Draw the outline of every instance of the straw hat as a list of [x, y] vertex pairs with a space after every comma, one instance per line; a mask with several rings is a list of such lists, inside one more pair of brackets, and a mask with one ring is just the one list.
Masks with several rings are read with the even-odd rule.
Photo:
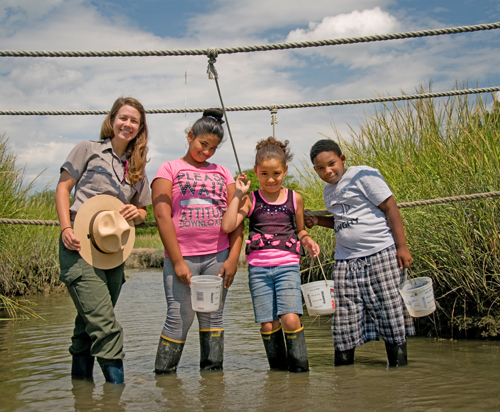
[[74, 233], [76, 238], [80, 240], [81, 244], [80, 255], [89, 264], [99, 269], [109, 269], [117, 267], [125, 261], [132, 251], [135, 239], [135, 230], [133, 221], [126, 221], [118, 211], [125, 205], [117, 198], [107, 195], [97, 195], [87, 200], [78, 210], [74, 223]]

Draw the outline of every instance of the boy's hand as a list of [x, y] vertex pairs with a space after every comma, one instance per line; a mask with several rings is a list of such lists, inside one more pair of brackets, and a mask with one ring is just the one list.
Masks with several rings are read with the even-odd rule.
[[308, 235], [302, 238], [301, 242], [304, 247], [307, 248], [311, 256], [311, 258], [313, 258], [317, 257], [320, 253], [320, 248], [318, 244]]
[[[308, 216], [304, 215], [304, 223], [307, 228], [311, 228], [317, 225], [318, 225], [318, 217], [316, 216]], [[310, 211], [309, 209], [305, 209], [304, 212], [308, 212]]]
[[243, 195], [248, 192], [248, 191], [250, 187], [251, 181], [247, 181], [245, 184], [245, 180], [247, 180], [247, 177], [245, 173], [241, 173], [237, 178], [235, 182], [235, 194], [239, 192], [239, 193]]
[[398, 247], [396, 251], [397, 255], [398, 264], [400, 269], [407, 268], [411, 265], [412, 261], [412, 257], [407, 246], [406, 245], [404, 246]]

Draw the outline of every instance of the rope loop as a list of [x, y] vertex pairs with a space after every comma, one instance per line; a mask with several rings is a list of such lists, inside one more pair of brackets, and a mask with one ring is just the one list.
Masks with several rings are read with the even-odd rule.
[[208, 62], [207, 73], [208, 77], [210, 80], [214, 80], [218, 78], [218, 74], [216, 69], [214, 65], [218, 56], [218, 49], [216, 48], [208, 48], [207, 51], [207, 57], [209, 58]]

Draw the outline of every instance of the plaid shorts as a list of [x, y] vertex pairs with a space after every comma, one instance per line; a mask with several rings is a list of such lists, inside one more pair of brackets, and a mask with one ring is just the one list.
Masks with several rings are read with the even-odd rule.
[[399, 269], [396, 254], [396, 249], [393, 245], [375, 254], [367, 257], [336, 261], [333, 272], [333, 276], [335, 287], [334, 297], [336, 306], [336, 310], [332, 318], [332, 331], [335, 349], [339, 351], [349, 350], [370, 341], [377, 340], [379, 334], [387, 343], [400, 345], [404, 343], [407, 335], [414, 335], [415, 331], [412, 319], [409, 315], [398, 291], [398, 286], [407, 279], [404, 270]]

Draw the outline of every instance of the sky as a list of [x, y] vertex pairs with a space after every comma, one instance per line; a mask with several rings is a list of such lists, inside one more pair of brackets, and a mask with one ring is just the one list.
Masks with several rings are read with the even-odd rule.
[[[500, 22], [500, 3], [496, 0], [314, 0], [203, 0], [0, 0], [0, 50], [58, 51], [202, 49], [351, 37]], [[422, 85], [432, 84], [432, 91], [447, 91], [466, 81], [472, 87], [500, 86], [500, 29], [483, 32], [318, 48], [220, 55], [215, 63], [225, 106], [265, 105], [364, 98], [415, 92]], [[109, 110], [118, 96], [136, 97], [148, 109], [220, 106], [215, 82], [206, 77], [207, 56], [177, 56], [173, 57], [89, 58], [28, 58], [0, 57], [0, 110]], [[17, 156], [17, 166], [25, 168], [25, 182], [37, 177], [35, 189], [55, 188], [62, 163], [75, 144], [84, 139], [97, 140], [104, 116], [0, 116], [0, 135], [5, 134], [11, 153]], [[345, 138], [382, 105], [372, 104], [279, 110], [275, 137], [290, 141], [296, 167], [306, 160], [311, 144], [324, 136], [335, 137], [333, 127]], [[147, 175], [151, 181], [162, 162], [182, 157], [186, 150], [186, 130], [200, 117], [201, 113], [187, 114], [148, 114], [147, 119], [150, 135]], [[253, 168], [255, 143], [273, 133], [269, 111], [228, 112], [229, 123], [242, 169]], [[236, 172], [237, 168], [231, 145], [227, 139], [211, 160]]]

